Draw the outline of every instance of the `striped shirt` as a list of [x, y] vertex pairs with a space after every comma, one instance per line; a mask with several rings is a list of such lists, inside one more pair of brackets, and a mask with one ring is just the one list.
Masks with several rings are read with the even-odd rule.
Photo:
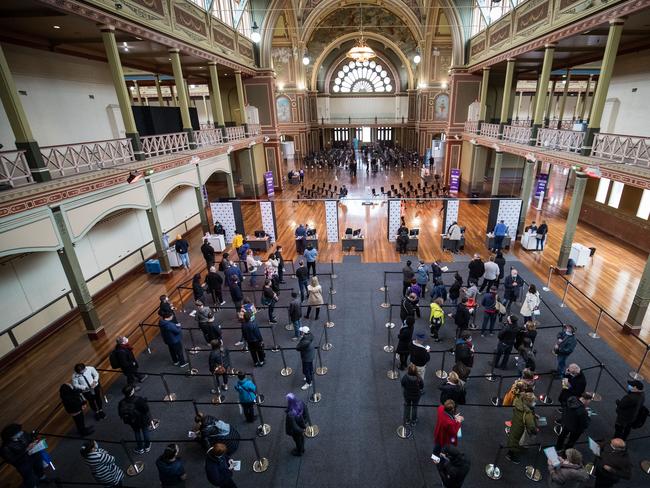
[[93, 476], [98, 483], [103, 483], [107, 487], [112, 487], [118, 484], [124, 477], [124, 473], [120, 467], [115, 464], [115, 458], [103, 449], [99, 448], [90, 453], [84, 459], [85, 462], [89, 467]]

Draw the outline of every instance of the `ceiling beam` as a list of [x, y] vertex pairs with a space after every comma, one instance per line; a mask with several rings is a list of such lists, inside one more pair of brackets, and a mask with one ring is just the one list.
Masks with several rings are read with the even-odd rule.
[[0, 10], [0, 18], [6, 19], [17, 18], [57, 17], [68, 16], [65, 13], [50, 9], [46, 8], [34, 8], [30, 9], [20, 9]]

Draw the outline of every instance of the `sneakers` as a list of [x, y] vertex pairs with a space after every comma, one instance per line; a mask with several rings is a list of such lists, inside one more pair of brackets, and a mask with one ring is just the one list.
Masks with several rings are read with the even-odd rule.
[[277, 320], [270, 320], [269, 323], [272, 324], [276, 324], [278, 323]]
[[210, 390], [211, 394], [218, 394], [219, 392], [219, 390], [218, 389], [214, 389], [214, 388]]
[[291, 338], [291, 340], [295, 342], [299, 340], [299, 338], [294, 336], [294, 337]]
[[245, 342], [241, 340], [237, 342], [233, 345], [238, 346], [242, 346], [244, 343]]
[[175, 366], [179, 366], [180, 364], [180, 362], [174, 362], [173, 365]]
[[226, 303], [225, 299], [224, 301], [221, 302], [220, 305], [221, 306], [225, 305]]
[[182, 368], [189, 366], [189, 363], [187, 362], [183, 362], [185, 363], [179, 364], [179, 367]]
[[264, 366], [265, 362], [266, 361], [261, 361], [260, 363], [259, 361], [259, 365], [260, 367]]
[[147, 451], [143, 448], [141, 449], [137, 448], [135, 450], [134, 448], [134, 453], [141, 455], [145, 453]]
[[224, 391], [228, 391], [228, 385], [226, 385], [224, 384], [222, 388], [223, 388]]
[[152, 444], [150, 442], [145, 448], [144, 450], [146, 454], [147, 453], [151, 451]]
[[148, 378], [148, 374], [144, 374], [141, 379], [137, 380], [141, 383], [142, 383]]
[[302, 390], [306, 390], [310, 388], [312, 384], [306, 383], [301, 387]]

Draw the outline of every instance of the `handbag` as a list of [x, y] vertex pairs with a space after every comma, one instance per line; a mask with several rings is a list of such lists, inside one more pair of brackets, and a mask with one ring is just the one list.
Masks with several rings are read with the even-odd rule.
[[498, 313], [502, 315], [505, 315], [506, 313], [506, 307], [501, 302], [497, 300], [495, 304], [495, 307]]
[[216, 375], [221, 375], [226, 374], [227, 370], [226, 369], [223, 365], [219, 365], [215, 368], [214, 373]]

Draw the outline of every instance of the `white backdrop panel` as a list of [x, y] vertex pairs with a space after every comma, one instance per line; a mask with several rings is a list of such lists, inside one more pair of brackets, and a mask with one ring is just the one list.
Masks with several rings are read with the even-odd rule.
[[389, 200], [388, 205], [388, 238], [389, 242], [395, 242], [396, 238], [397, 232], [400, 226], [401, 208], [401, 200]]
[[260, 206], [262, 226], [267, 235], [271, 236], [271, 242], [275, 242], [276, 238], [275, 233], [275, 225], [274, 218], [273, 203], [269, 201], [261, 201]]
[[513, 241], [516, 239], [517, 229], [519, 222], [519, 218], [522, 204], [522, 200], [518, 199], [502, 199], [499, 203], [497, 218], [497, 222], [504, 220], [504, 222], [508, 227], [508, 233]]
[[325, 200], [325, 213], [328, 243], [334, 243], [339, 241], [339, 232], [338, 209], [338, 201], [334, 200]]
[[447, 201], [445, 219], [444, 233], [446, 233], [448, 228], [454, 222], [458, 222], [459, 206], [460, 201], [457, 199], [451, 199]]
[[213, 221], [213, 225], [218, 220], [222, 225], [226, 233], [225, 239], [227, 243], [231, 243], [236, 230], [235, 217], [232, 202], [211, 202], [210, 204]]

